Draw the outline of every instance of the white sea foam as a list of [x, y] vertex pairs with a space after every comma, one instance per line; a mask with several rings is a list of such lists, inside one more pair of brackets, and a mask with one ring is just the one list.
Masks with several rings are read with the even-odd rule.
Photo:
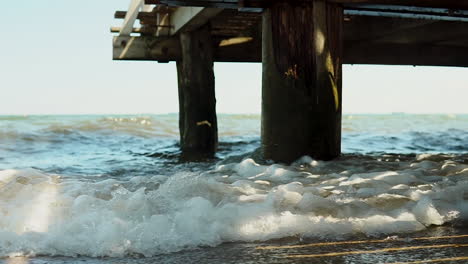
[[304, 157], [291, 166], [273, 165], [259, 165], [249, 158], [239, 163], [218, 165], [214, 170], [200, 173], [188, 172], [167, 176], [135, 177], [127, 181], [107, 180], [99, 182], [65, 179], [35, 170], [10, 170], [0, 171], [0, 256], [45, 254], [50, 255], [122, 256], [135, 254], [149, 256], [203, 246], [213, 246], [230, 241], [261, 241], [293, 236], [338, 238], [358, 234], [373, 236], [422, 230], [432, 225], [441, 225], [448, 222], [466, 221], [468, 217], [468, 166], [447, 156], [435, 155], [420, 155], [414, 159], [396, 162], [384, 157], [380, 159], [346, 158], [333, 162], [320, 162]]

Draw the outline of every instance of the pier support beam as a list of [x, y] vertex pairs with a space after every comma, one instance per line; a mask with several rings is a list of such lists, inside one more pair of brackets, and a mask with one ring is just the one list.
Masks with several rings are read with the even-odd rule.
[[218, 144], [215, 89], [215, 84], [213, 66], [213, 50], [210, 29], [208, 24], [194, 31], [181, 33], [180, 38], [182, 54], [181, 60], [177, 61], [177, 65], [179, 92], [179, 116], [180, 144], [184, 157], [193, 160], [212, 156], [215, 152]]
[[262, 54], [263, 68], [262, 115], [262, 146], [264, 158], [280, 162], [291, 162], [304, 155], [308, 155], [314, 158], [328, 160], [339, 156], [341, 151], [341, 93], [342, 71], [342, 32], [343, 10], [340, 5], [327, 3], [323, 0], [311, 0], [289, 1], [276, 1], [263, 13], [263, 49]]

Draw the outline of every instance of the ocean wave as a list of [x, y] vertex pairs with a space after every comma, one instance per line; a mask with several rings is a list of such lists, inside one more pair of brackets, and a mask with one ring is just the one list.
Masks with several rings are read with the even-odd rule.
[[[179, 137], [178, 118], [178, 114], [166, 114], [168, 115], [116, 116], [32, 116], [27, 117], [19, 116], [0, 116], [0, 121], [3, 125], [0, 129], [0, 140], [21, 140], [28, 137], [29, 134], [35, 134], [37, 139], [53, 137], [72, 136], [77, 134], [86, 135], [127, 135], [139, 137], [150, 138], [158, 137], [163, 138], [174, 138]], [[260, 127], [260, 117], [257, 115], [227, 115], [223, 114], [218, 116], [219, 134], [222, 137], [253, 135], [259, 135]]]
[[173, 137], [178, 135], [178, 129], [175, 123], [171, 118], [168, 123], [165, 119], [156, 119], [152, 117], [140, 116], [136, 116], [134, 117], [104, 117], [96, 119], [82, 120], [80, 122], [64, 123], [52, 124], [41, 130], [44, 132], [51, 132], [55, 134], [67, 134], [74, 131], [81, 132], [99, 132], [107, 134], [114, 134], [116, 133], [132, 135], [142, 137]]
[[316, 237], [334, 239], [357, 235], [376, 236], [385, 234], [410, 233], [435, 225], [453, 224], [466, 225], [468, 218], [468, 157], [464, 155], [421, 154], [417, 155], [346, 155], [334, 162], [323, 162], [304, 157], [290, 166], [276, 164], [262, 165], [249, 158], [237, 163], [219, 163], [214, 169], [199, 171], [183, 171], [170, 175], [147, 175], [124, 180], [107, 179], [102, 181], [67, 178], [31, 169], [0, 171], [0, 256], [38, 255], [89, 256], [151, 256], [205, 246], [215, 246], [225, 242], [242, 241], [261, 241], [289, 237]]

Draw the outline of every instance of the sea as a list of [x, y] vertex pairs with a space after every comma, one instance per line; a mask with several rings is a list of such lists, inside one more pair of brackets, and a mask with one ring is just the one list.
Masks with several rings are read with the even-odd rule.
[[0, 116], [0, 263], [282, 263], [426, 263], [430, 260], [453, 263], [468, 263], [468, 115], [454, 114], [395, 114], [348, 114], [343, 116], [342, 132], [342, 156], [332, 161], [321, 161], [305, 156], [290, 164], [281, 164], [262, 159], [260, 152], [260, 135], [261, 119], [259, 115], [219, 114], [219, 147], [215, 158], [191, 163], [180, 158], [178, 114], [148, 115], [56, 115]]

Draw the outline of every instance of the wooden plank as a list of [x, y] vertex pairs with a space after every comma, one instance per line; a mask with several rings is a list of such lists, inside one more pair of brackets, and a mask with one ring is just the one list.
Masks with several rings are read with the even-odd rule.
[[[143, 12], [139, 12], [137, 16], [137, 19], [149, 19], [153, 18], [159, 13], [165, 14], [168, 11], [159, 11], [155, 10], [157, 11]], [[116, 11], [114, 15], [114, 18], [119, 19], [124, 19], [127, 13], [126, 11]]]
[[456, 9], [468, 9], [468, 1], [464, 0], [326, 0], [329, 2], [345, 4], [374, 4], [397, 5], [412, 6], [425, 7], [441, 8]]
[[186, 6], [195, 7], [201, 7], [222, 8], [226, 8], [235, 9], [239, 6], [237, 0], [185, 0], [187, 1], [179, 0], [159, 0], [160, 4], [163, 4], [171, 6], [177, 6], [182, 7]]
[[[240, 7], [243, 8], [265, 8], [271, 5], [275, 1], [267, 0], [184, 0], [186, 1], [178, 0], [145, 0], [147, 4], [165, 4], [173, 6], [195, 6], [212, 7], [231, 8], [235, 9]], [[327, 0], [328, 2], [346, 4], [377, 4], [400, 5], [412, 6], [429, 7], [439, 8], [462, 9], [468, 9], [468, 2], [464, 0]]]
[[170, 32], [171, 35], [177, 34], [180, 31], [189, 31], [194, 30], [200, 27], [205, 24], [211, 19], [220, 13], [222, 9], [215, 8], [193, 7], [180, 7], [175, 10], [175, 12], [170, 15], [170, 25], [172, 26]]
[[134, 23], [138, 15], [138, 13], [143, 6], [144, 4], [143, 0], [132, 0], [130, 4], [128, 13], [126, 13], [123, 24], [119, 33], [119, 35], [124, 36], [129, 36], [133, 29]]
[[[146, 37], [114, 37], [113, 58], [115, 60], [131, 60], [154, 61], [159, 61], [163, 62], [172, 61], [176, 61], [181, 59], [181, 49], [180, 44], [177, 38], [159, 38], [156, 41], [154, 37]], [[218, 62], [261, 62], [261, 42], [259, 38], [250, 42], [234, 45], [219, 47], [220, 40], [213, 40], [214, 50], [214, 60]]]
[[268, 3], [267, 1], [259, 0], [199, 0], [145, 0], [145, 3], [150, 4], [162, 4], [172, 6], [181, 6], [204, 7], [221, 8], [232, 9], [236, 9], [241, 10], [245, 12], [262, 12], [263, 7], [265, 7]]
[[[156, 32], [156, 28], [154, 27], [143, 27], [139, 28], [134, 28], [132, 29], [132, 33], [136, 33], [145, 34], [154, 33]], [[111, 27], [110, 30], [111, 33], [119, 33], [121, 30], [121, 28], [119, 27]]]
[[261, 38], [254, 38], [253, 40], [248, 42], [232, 45], [220, 46], [221, 41], [216, 42], [215, 49], [215, 61], [220, 62], [262, 62], [261, 53], [262, 45]]
[[404, 30], [417, 29], [422, 30], [426, 26], [436, 22], [437, 21], [423, 20], [416, 20], [397, 18], [378, 17], [358, 16], [348, 16], [344, 24], [344, 37], [345, 41], [365, 42], [374, 41], [378, 39], [390, 36], [395, 36]]
[[[380, 44], [385, 43], [397, 43], [419, 45], [419, 44], [430, 45], [436, 45], [440, 42], [449, 40], [453, 41], [456, 46], [456, 39], [464, 39], [468, 37], [467, 24], [462, 22], [435, 21], [425, 20], [417, 20], [396, 18], [374, 17], [353, 16], [348, 18], [345, 24], [345, 40], [348, 45], [368, 45], [372, 43]], [[459, 45], [464, 46], [463, 41]]]
[[392, 34], [378, 38], [374, 38], [373, 42], [379, 43], [422, 44], [432, 44], [436, 45], [438, 42], [446, 40], [452, 40], [461, 38], [468, 37], [468, 29], [467, 31], [468, 24], [462, 23], [454, 23], [442, 21], [439, 21], [419, 27], [409, 28], [401, 30]]
[[408, 6], [386, 5], [373, 5], [365, 4], [363, 5], [345, 5], [345, 15], [363, 16], [380, 17], [387, 17], [407, 19], [442, 21], [449, 21], [468, 22], [468, 10], [453, 10], [445, 8], [436, 8], [420, 7]]
[[468, 67], [468, 47], [462, 47], [442, 45], [427, 45], [421, 44], [417, 45], [413, 44], [389, 44], [385, 43], [381, 44], [372, 43], [367, 45], [346, 45], [345, 42], [343, 63], [350, 64], [371, 64], [394, 65], [408, 65], [431, 66], [441, 66], [464, 67]]
[[116, 36], [113, 41], [113, 60], [152, 60], [164, 62], [173, 61], [180, 59], [180, 44], [178, 38], [166, 38], [144, 37]]

